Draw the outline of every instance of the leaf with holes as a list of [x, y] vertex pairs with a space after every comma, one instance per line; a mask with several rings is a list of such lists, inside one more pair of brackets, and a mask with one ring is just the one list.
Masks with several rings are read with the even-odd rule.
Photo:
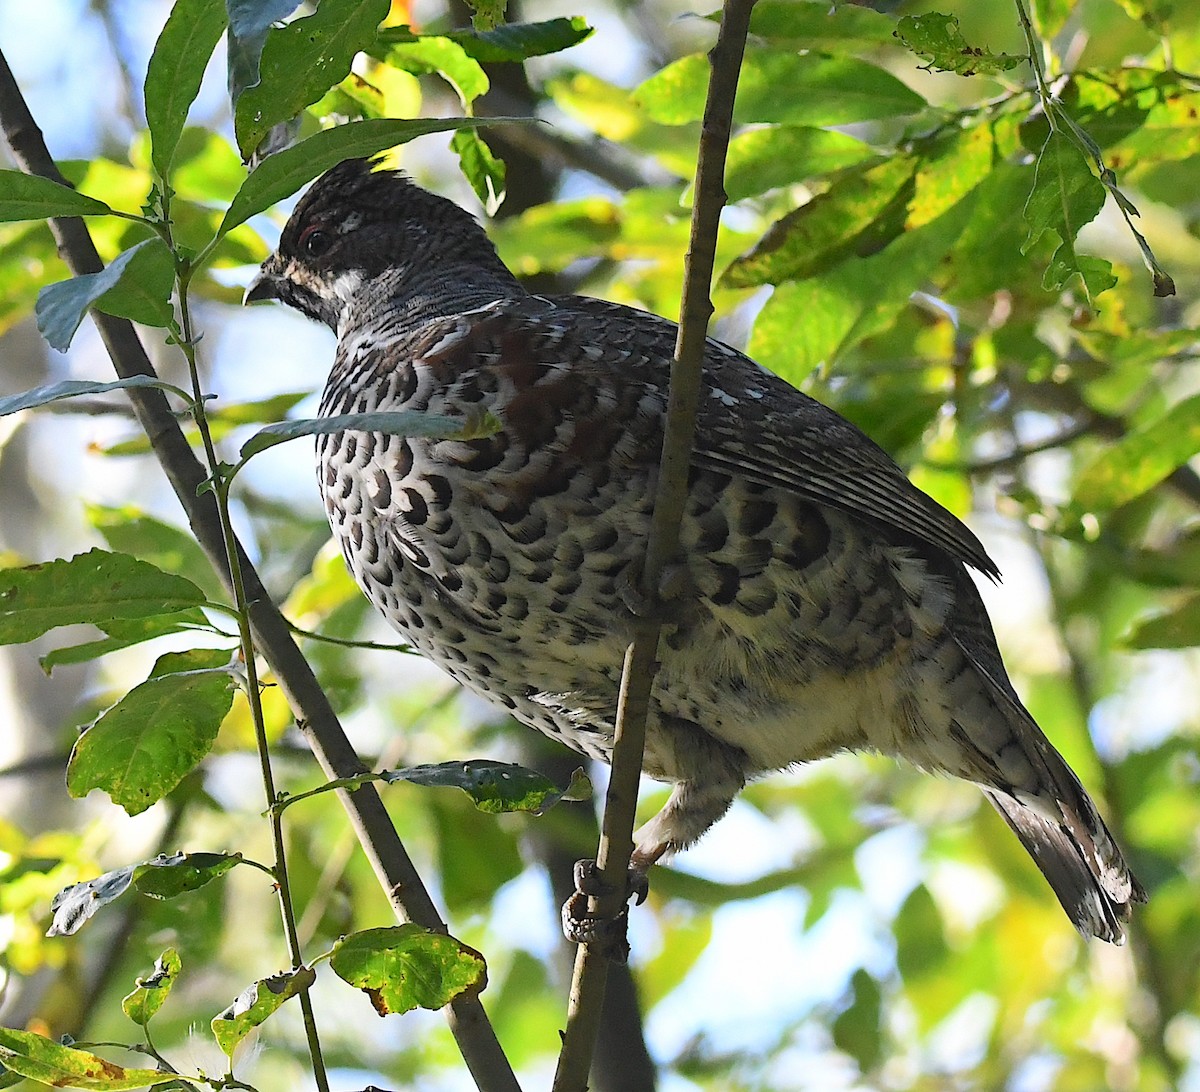
[[540, 814], [562, 800], [576, 801], [587, 799], [591, 796], [591, 783], [582, 770], [576, 770], [567, 789], [561, 789], [541, 774], [518, 765], [484, 760], [473, 760], [464, 762], [450, 762], [417, 766], [385, 772], [381, 777], [390, 783], [405, 781], [426, 786], [455, 787], [464, 790], [482, 812], [497, 813], [519, 811]]
[[225, 1011], [212, 1019], [210, 1026], [221, 1050], [231, 1058], [238, 1044], [252, 1031], [266, 1020], [287, 1001], [309, 987], [315, 980], [315, 973], [310, 967], [301, 967], [256, 981], [240, 994]]
[[236, 140], [244, 158], [249, 158], [272, 127], [299, 114], [349, 74], [355, 55], [374, 41], [377, 27], [388, 14], [390, 0], [323, 0], [314, 13], [268, 31], [259, 59], [259, 81], [238, 96], [234, 113]]
[[431, 932], [411, 923], [394, 927], [369, 929], [345, 936], [334, 946], [330, 961], [332, 968], [343, 980], [367, 993], [380, 1016], [406, 1012], [416, 1008], [438, 1010], [456, 998], [476, 996], [487, 985], [486, 964], [481, 954], [450, 936]]
[[993, 74], [1011, 70], [1027, 60], [1024, 55], [994, 54], [987, 49], [969, 46], [961, 33], [957, 17], [936, 12], [923, 15], [902, 17], [898, 22], [895, 33], [908, 49], [928, 60], [927, 68], [967, 76], [978, 74]]
[[170, 855], [162, 854], [147, 861], [113, 870], [93, 879], [74, 884], [57, 893], [51, 903], [53, 919], [46, 936], [73, 935], [102, 908], [121, 896], [133, 886], [148, 896], [163, 899], [198, 889], [242, 861], [241, 854], [195, 853], [178, 852]]
[[182, 968], [180, 957], [174, 948], [168, 948], [157, 958], [153, 971], [144, 978], [138, 978], [134, 990], [122, 999], [122, 1009], [126, 1016], [138, 1025], [144, 1026], [157, 1013], [168, 996]]

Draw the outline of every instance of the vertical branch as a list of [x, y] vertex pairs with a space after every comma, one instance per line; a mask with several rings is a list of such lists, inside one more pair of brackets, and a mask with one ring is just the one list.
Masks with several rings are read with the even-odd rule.
[[[650, 601], [656, 600], [664, 567], [677, 553], [699, 399], [708, 322], [713, 310], [710, 292], [720, 214], [726, 200], [723, 181], [736, 89], [754, 0], [725, 0], [718, 41], [709, 55], [711, 71], [700, 141], [689, 246], [685, 266], [680, 325], [672, 365], [667, 419], [642, 587]], [[613, 918], [624, 905], [639, 781], [642, 765], [647, 715], [657, 663], [659, 623], [639, 620], [625, 657], [618, 704], [612, 767], [597, 858], [604, 895], [593, 898], [588, 910], [600, 917]], [[594, 944], [581, 944], [577, 952], [564, 1041], [553, 1086], [554, 1092], [585, 1092], [606, 982], [608, 956]]]
[[[235, 540], [255, 642], [273, 671], [322, 769], [332, 778], [353, 776], [363, 769], [327, 697], [293, 639], [287, 622], [274, 604], [246, 554]], [[221, 526], [212, 492], [199, 492], [207, 476], [195, 457], [162, 391], [138, 387], [127, 392], [135, 413], [199, 543], [227, 587], [232, 590]], [[355, 791], [338, 794], [367, 857], [397, 917], [443, 934], [448, 931], [373, 786], [365, 785]], [[445, 1010], [451, 1030], [477, 1087], [485, 1092], [521, 1092], [478, 997], [456, 999]], [[0, 127], [20, 167], [28, 172], [66, 184], [54, 162], [5, 57], [0, 52]], [[94, 312], [95, 323], [119, 377], [156, 374], [131, 322]], [[60, 253], [75, 276], [104, 268], [85, 225], [80, 218], [62, 218], [49, 221]]]

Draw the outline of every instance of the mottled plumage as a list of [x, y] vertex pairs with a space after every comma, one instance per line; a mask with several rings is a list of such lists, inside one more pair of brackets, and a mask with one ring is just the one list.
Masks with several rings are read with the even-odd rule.
[[[460, 208], [391, 173], [352, 160], [327, 173], [303, 198], [246, 298], [278, 298], [336, 330], [340, 345], [321, 405], [322, 414], [407, 409], [472, 419], [486, 409], [500, 422], [501, 431], [481, 439], [429, 441], [350, 431], [318, 438], [319, 481], [331, 523], [361, 588], [407, 641], [465, 685], [531, 726], [594, 758], [609, 759], [623, 650], [629, 642], [653, 498], [676, 327], [662, 318], [588, 298], [531, 296], [502, 264], [481, 228]], [[890, 458], [854, 426], [721, 343], [710, 340], [678, 564], [684, 591], [669, 604], [648, 730], [645, 769], [676, 786], [665, 809], [640, 832], [635, 863], [642, 867], [694, 841], [721, 816], [749, 777], [847, 749], [880, 751], [979, 783], [1044, 871], [1073, 921], [1084, 933], [1119, 942], [1131, 902], [1145, 898], [1089, 798], [1022, 705], [1010, 683], [968, 566], [995, 578], [997, 569], [971, 530], [910, 483]]]

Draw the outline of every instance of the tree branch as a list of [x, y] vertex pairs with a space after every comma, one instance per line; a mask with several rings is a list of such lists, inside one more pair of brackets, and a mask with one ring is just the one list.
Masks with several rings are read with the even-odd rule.
[[[754, 0], [725, 0], [718, 40], [710, 54], [711, 73], [699, 147], [689, 250], [686, 257], [680, 324], [672, 367], [666, 426], [642, 588], [651, 601], [656, 600], [664, 567], [677, 553], [699, 399], [708, 322], [713, 310], [710, 292], [720, 214], [726, 200], [723, 178], [737, 84]], [[639, 621], [626, 653], [618, 705], [613, 760], [597, 860], [603, 888], [610, 893], [592, 900], [588, 911], [601, 917], [614, 917], [624, 906], [648, 708], [657, 665], [658, 621]], [[554, 1092], [585, 1092], [605, 988], [608, 956], [592, 943], [578, 947], [563, 1046], [553, 1086]]]
[[[322, 768], [330, 778], [352, 776], [365, 770], [344, 733], [332, 706], [291, 636], [289, 628], [239, 544], [238, 551], [251, 607], [249, 612], [256, 644], [277, 678]], [[133, 409], [186, 515], [194, 535], [227, 586], [230, 580], [216, 505], [210, 492], [198, 492], [207, 476], [187, 442], [161, 390], [135, 387], [128, 392]], [[352, 793], [338, 792], [356, 833], [397, 917], [443, 934], [448, 931], [373, 787], [364, 785]], [[446, 1008], [450, 1027], [477, 1087], [488, 1092], [519, 1092], [519, 1087], [478, 999], [459, 999]], [[0, 125], [22, 170], [68, 185], [54, 163], [4, 56], [0, 51]], [[93, 318], [119, 377], [156, 374], [131, 322], [93, 311]], [[97, 272], [104, 268], [85, 225], [80, 218], [62, 218], [49, 221], [61, 256], [75, 275]]]

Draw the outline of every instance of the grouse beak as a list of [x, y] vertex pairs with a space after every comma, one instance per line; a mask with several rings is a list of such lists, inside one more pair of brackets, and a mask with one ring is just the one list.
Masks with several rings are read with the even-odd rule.
[[279, 274], [277, 257], [273, 255], [263, 262], [258, 272], [247, 286], [242, 301], [243, 305], [269, 300], [281, 300], [281, 279]]

